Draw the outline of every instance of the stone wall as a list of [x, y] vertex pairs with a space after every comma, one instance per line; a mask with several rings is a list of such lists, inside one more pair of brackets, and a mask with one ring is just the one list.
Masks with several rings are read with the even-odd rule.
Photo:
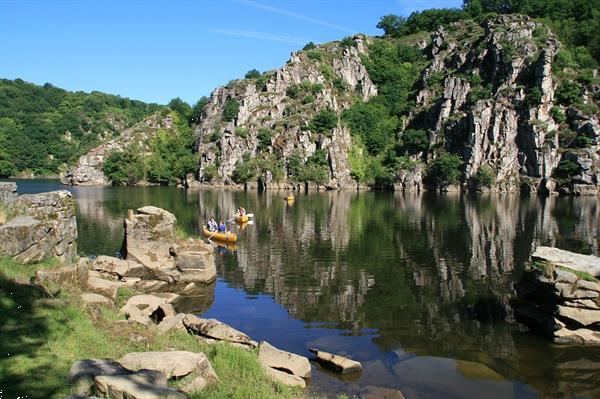
[[8, 205], [10, 214], [15, 215], [0, 227], [0, 254], [9, 256], [23, 263], [33, 263], [43, 261], [55, 257], [66, 263], [71, 262], [77, 253], [76, 241], [77, 237], [77, 228], [75, 206], [71, 193], [67, 191], [55, 191], [46, 193], [22, 195], [13, 199]]

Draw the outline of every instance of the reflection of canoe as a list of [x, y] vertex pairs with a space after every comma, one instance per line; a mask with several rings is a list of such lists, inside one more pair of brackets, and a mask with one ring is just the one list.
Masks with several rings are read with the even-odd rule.
[[234, 233], [228, 232], [230, 233], [217, 233], [209, 231], [206, 227], [203, 226], [203, 235], [212, 239], [219, 241], [231, 243], [235, 243], [237, 240], [237, 235]]
[[242, 215], [244, 216], [235, 216], [234, 220], [238, 223], [244, 223], [248, 222], [249, 218], [247, 215]]
[[284, 198], [286, 201], [291, 202], [295, 200], [295, 197], [293, 196], [288, 196]]
[[214, 244], [217, 246], [221, 248], [223, 248], [231, 252], [236, 252], [237, 249], [236, 244], [237, 243], [231, 242], [224, 242], [216, 240], [215, 239]]

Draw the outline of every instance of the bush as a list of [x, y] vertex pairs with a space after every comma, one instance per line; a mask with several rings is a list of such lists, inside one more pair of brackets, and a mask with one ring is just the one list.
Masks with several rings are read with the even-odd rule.
[[559, 131], [559, 143], [561, 147], [568, 147], [570, 146], [572, 141], [577, 137], [577, 133], [572, 130], [568, 128], [564, 128]]
[[582, 95], [581, 88], [577, 83], [571, 81], [567, 81], [562, 84], [558, 88], [556, 92], [556, 96], [557, 100], [560, 104], [568, 106], [576, 103], [580, 100]]
[[594, 145], [594, 141], [590, 138], [586, 136], [582, 135], [578, 135], [571, 143], [571, 147], [576, 148], [589, 148], [593, 146]]
[[320, 133], [324, 134], [326, 136], [330, 136], [333, 128], [337, 126], [338, 120], [337, 114], [333, 110], [329, 108], [325, 108], [318, 112], [313, 118], [309, 126], [310, 130]]
[[257, 70], [256, 69], [252, 69], [247, 72], [246, 71], [245, 78], [248, 79], [253, 79], [260, 78], [262, 74]]
[[236, 136], [241, 137], [239, 138], [246, 139], [248, 136], [248, 129], [244, 127], [237, 127], [236, 129], [235, 127], [235, 132]]
[[250, 161], [251, 161], [249, 154], [245, 154], [240, 161], [239, 159], [235, 166], [232, 174], [232, 178], [236, 183], [240, 184], [244, 184], [253, 179], [255, 175], [255, 171]]
[[560, 177], [567, 178], [577, 174], [580, 172], [580, 166], [576, 163], [570, 160], [562, 160], [559, 164], [555, 170], [555, 176]]
[[525, 97], [525, 104], [530, 108], [538, 105], [541, 103], [543, 94], [541, 88], [537, 87], [533, 87]]
[[129, 147], [122, 151], [115, 151], [111, 153], [105, 161], [103, 167], [103, 172], [112, 184], [117, 185], [125, 184], [134, 185], [144, 177], [144, 167], [143, 162], [139, 153], [134, 147]]
[[225, 105], [223, 111], [223, 120], [228, 122], [233, 120], [237, 117], [239, 110], [239, 102], [232, 98], [230, 97], [226, 99]]
[[209, 142], [214, 143], [220, 141], [222, 135], [220, 131], [216, 130], [209, 136]]
[[342, 39], [340, 43], [342, 47], [352, 47], [356, 45], [352, 36], [347, 36]]
[[307, 104], [311, 103], [315, 101], [315, 96], [309, 94], [305, 96], [304, 96], [303, 100], [303, 104]]
[[418, 154], [416, 153], [427, 151], [429, 147], [429, 139], [427, 133], [423, 130], [419, 130], [407, 129], [402, 135], [400, 145], [401, 151], [410, 154]]
[[259, 151], [264, 150], [271, 146], [271, 141], [273, 134], [274, 133], [270, 130], [265, 128], [262, 128], [258, 130], [257, 140], [258, 140], [257, 148]]
[[304, 46], [302, 50], [306, 51], [309, 50], [315, 49], [316, 47], [315, 43], [311, 41]]
[[291, 98], [293, 99], [297, 99], [300, 95], [302, 91], [302, 90], [301, 86], [297, 84], [292, 84], [294, 85], [290, 85], [286, 90], [286, 95]]
[[206, 182], [210, 182], [216, 177], [218, 173], [218, 169], [215, 165], [211, 164], [204, 166], [203, 173], [203, 178]]
[[458, 155], [446, 153], [442, 153], [431, 163], [427, 170], [427, 179], [431, 181], [435, 186], [440, 187], [458, 183], [461, 173], [460, 168], [462, 164], [462, 160]]
[[398, 124], [396, 117], [390, 116], [388, 110], [385, 105], [371, 101], [366, 103], [361, 102], [357, 102], [350, 108], [344, 111], [342, 115], [342, 119], [350, 128], [353, 133], [360, 138], [367, 148], [370, 154], [375, 155], [381, 153], [393, 140], [395, 136]]
[[482, 165], [477, 171], [474, 177], [474, 181], [477, 187], [490, 187], [494, 184], [495, 180], [495, 174], [493, 169], [486, 165]]
[[332, 83], [334, 88], [338, 91], [341, 92], [343, 92], [347, 90], [347, 85], [344, 79], [339, 77], [338, 77], [334, 79], [333, 79]]
[[331, 81], [334, 77], [335, 74], [332, 67], [328, 64], [320, 64], [319, 67], [319, 71], [327, 81]]
[[484, 100], [488, 99], [492, 97], [492, 92], [490, 87], [484, 86], [486, 87], [478, 87], [472, 88], [468, 95], [468, 102], [472, 104], [474, 104], [478, 101], [480, 100]]
[[554, 120], [555, 121], [559, 124], [564, 123], [566, 120], [565, 112], [559, 107], [555, 106], [551, 108], [551, 115]]
[[312, 60], [319, 61], [321, 61], [323, 58], [323, 53], [319, 50], [310, 50], [308, 51], [307, 52], [307, 57]]

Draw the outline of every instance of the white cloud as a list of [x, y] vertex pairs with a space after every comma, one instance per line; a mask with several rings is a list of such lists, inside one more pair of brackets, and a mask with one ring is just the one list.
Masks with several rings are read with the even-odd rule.
[[288, 36], [269, 33], [246, 30], [222, 29], [206, 29], [205, 31], [213, 33], [257, 39], [283, 42], [295, 44], [305, 44], [310, 41], [310, 39], [298, 37]]

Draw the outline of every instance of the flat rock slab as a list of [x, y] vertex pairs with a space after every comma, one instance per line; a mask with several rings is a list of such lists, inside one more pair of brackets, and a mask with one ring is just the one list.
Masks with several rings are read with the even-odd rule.
[[578, 345], [582, 344], [589, 345], [600, 345], [600, 332], [582, 328], [575, 330], [570, 330], [566, 328], [562, 328], [554, 332], [554, 342], [560, 344], [573, 344]]
[[320, 363], [332, 369], [341, 374], [346, 374], [358, 372], [362, 372], [362, 365], [358, 362], [342, 356], [333, 354], [313, 348], [309, 350], [316, 355], [316, 360]]
[[217, 340], [246, 345], [253, 346], [253, 341], [245, 334], [215, 319], [203, 319], [190, 314], [189, 314], [182, 320], [187, 329], [199, 335]]
[[138, 373], [126, 375], [112, 376], [98, 376], [94, 379], [96, 387], [104, 396], [113, 399], [185, 399], [187, 398], [183, 393], [167, 387], [166, 380], [158, 382], [160, 373], [148, 371]]
[[159, 332], [163, 334], [173, 330], [181, 330], [185, 331], [186, 328], [183, 322], [184, 317], [185, 318], [186, 314], [180, 313], [174, 316], [166, 317], [161, 321], [157, 327]]
[[164, 374], [168, 379], [184, 377], [192, 373], [197, 373], [212, 382], [217, 382], [218, 378], [209, 361], [203, 353], [197, 353], [186, 351], [170, 351], [168, 352], [135, 352], [127, 354], [119, 360], [122, 365], [132, 370], [138, 370], [145, 369], [158, 371]]
[[306, 387], [306, 383], [304, 379], [298, 376], [266, 366], [263, 367], [267, 376], [268, 376], [273, 380], [280, 383], [290, 386], [295, 386], [299, 387], [304, 388]]
[[78, 265], [71, 267], [67, 266], [54, 269], [38, 270], [35, 274], [36, 283], [37, 282], [42, 285], [50, 283], [59, 284], [71, 284], [84, 285], [87, 281], [89, 271], [85, 265]]
[[558, 305], [558, 315], [562, 317], [576, 322], [584, 326], [590, 326], [596, 324], [600, 325], [600, 310], [594, 310], [590, 309], [578, 308], [563, 306]]
[[259, 354], [258, 356], [259, 362], [265, 366], [280, 370], [306, 379], [311, 377], [311, 367], [308, 359], [305, 357], [278, 349], [271, 345], [266, 341], [262, 341], [259, 345]]
[[95, 277], [89, 277], [87, 281], [87, 285], [89, 289], [95, 293], [105, 296], [109, 298], [113, 301], [116, 301], [117, 297], [117, 292], [119, 288], [126, 285], [125, 283], [121, 282], [105, 280], [106, 279]]
[[596, 277], [600, 277], [600, 258], [589, 255], [584, 255], [552, 247], [545, 247], [541, 246], [536, 248], [535, 252], [532, 254], [532, 258], [542, 260], [561, 266], [574, 270], [588, 273]]
[[91, 306], [98, 305], [105, 306], [109, 306], [109, 307], [113, 306], [113, 302], [109, 299], [101, 295], [93, 293], [84, 293], [80, 296], [84, 304]]
[[111, 359], [84, 359], [74, 363], [68, 373], [68, 380], [71, 387], [71, 392], [80, 395], [87, 395], [91, 392], [91, 388], [94, 384], [94, 377], [101, 375], [119, 375], [130, 374], [132, 370], [128, 370], [119, 363]]

